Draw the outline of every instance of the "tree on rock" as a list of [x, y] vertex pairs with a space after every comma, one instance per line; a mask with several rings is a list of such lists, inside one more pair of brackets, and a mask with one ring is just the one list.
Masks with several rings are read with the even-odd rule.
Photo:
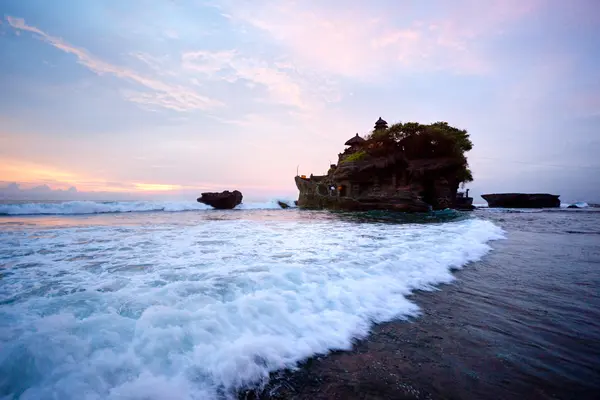
[[473, 181], [473, 177], [468, 165], [465, 153], [471, 150], [473, 146], [467, 131], [452, 126], [445, 122], [437, 122], [430, 124], [422, 124], [415, 122], [408, 122], [404, 123], [396, 123], [386, 128], [377, 127], [367, 138], [367, 149], [379, 149], [383, 148], [392, 151], [402, 150], [408, 160], [444, 158], [454, 158], [463, 162], [463, 168], [457, 172], [457, 176], [461, 183]]

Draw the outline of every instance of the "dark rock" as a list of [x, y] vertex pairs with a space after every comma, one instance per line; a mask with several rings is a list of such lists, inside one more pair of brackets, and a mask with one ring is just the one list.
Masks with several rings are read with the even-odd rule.
[[[426, 203], [421, 200], [413, 193], [409, 190], [400, 191], [392, 196], [386, 196], [385, 194], [375, 195], [377, 194], [358, 196], [337, 196], [337, 190], [331, 190], [327, 183], [317, 183], [313, 180], [307, 180], [296, 176], [296, 184], [300, 191], [298, 205], [300, 208], [317, 209], [325, 209], [359, 211], [382, 210], [393, 211], [416, 212], [428, 211], [431, 207]], [[335, 194], [328, 195], [329, 190]]]
[[567, 208], [571, 208], [571, 209], [575, 208], [576, 210], [576, 208], [580, 208], [580, 207], [574, 204], [569, 205]]
[[503, 193], [501, 194], [485, 194], [480, 197], [484, 198], [488, 203], [489, 207], [494, 208], [555, 208], [560, 207], [559, 195], [545, 194], [504, 193]]
[[[438, 210], [454, 207], [459, 183], [456, 173], [464, 164], [464, 159], [458, 158], [417, 159], [411, 160], [405, 157], [401, 150], [394, 149], [388, 153], [358, 161], [341, 161], [326, 176], [314, 176], [310, 178], [296, 177], [295, 181], [300, 193], [298, 203], [299, 208], [331, 209], [357, 211], [381, 210], [411, 212], [425, 212], [433, 209]], [[342, 158], [348, 154], [342, 154]]]
[[285, 209], [289, 208], [289, 205], [286, 203], [281, 201], [277, 201], [278, 205], [283, 209]]
[[197, 199], [198, 202], [206, 204], [211, 206], [217, 209], [233, 209], [242, 202], [243, 196], [241, 192], [237, 190], [232, 191], [234, 192], [226, 191], [220, 192], [210, 192], [202, 193], [201, 197]]
[[469, 189], [468, 191], [467, 189], [466, 193], [461, 192], [457, 193], [457, 196], [455, 200], [455, 209], [463, 211], [471, 211], [475, 209], [476, 207], [472, 205], [473, 201], [473, 198], [468, 196]]

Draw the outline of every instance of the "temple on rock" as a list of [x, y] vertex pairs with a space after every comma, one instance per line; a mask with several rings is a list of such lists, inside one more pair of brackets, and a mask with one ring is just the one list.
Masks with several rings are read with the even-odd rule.
[[347, 141], [345, 143], [346, 146], [350, 146], [352, 148], [360, 148], [366, 141], [366, 140], [359, 136], [357, 132], [356, 135]]
[[466, 132], [450, 126], [444, 122], [428, 125], [414, 123], [396, 124], [389, 127], [386, 121], [379, 117], [371, 134], [364, 138], [357, 134], [344, 143], [348, 147], [338, 155], [338, 163], [330, 165], [327, 175], [306, 177], [297, 175], [295, 179], [299, 192], [298, 206], [302, 208], [318, 208], [348, 210], [374, 210], [423, 211], [448, 208], [456, 206], [457, 189], [460, 183], [472, 180], [464, 152], [470, 150], [472, 145]]
[[388, 129], [388, 125], [387, 122], [380, 117], [379, 118], [375, 124], [374, 131], [378, 131]]

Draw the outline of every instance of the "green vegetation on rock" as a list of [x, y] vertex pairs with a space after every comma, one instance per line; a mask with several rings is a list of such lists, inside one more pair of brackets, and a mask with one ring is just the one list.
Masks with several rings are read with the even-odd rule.
[[363, 160], [367, 156], [367, 152], [363, 150], [361, 150], [351, 154], [343, 160], [341, 161], [344, 162], [354, 162]]
[[470, 151], [473, 146], [467, 131], [451, 126], [446, 122], [438, 122], [430, 124], [422, 124], [415, 122], [407, 122], [405, 123], [396, 123], [385, 129], [377, 129], [367, 136], [367, 148], [383, 151], [387, 149], [400, 147], [408, 159], [458, 158], [463, 162], [463, 169], [457, 172], [460, 182], [470, 182], [474, 180], [464, 153]]

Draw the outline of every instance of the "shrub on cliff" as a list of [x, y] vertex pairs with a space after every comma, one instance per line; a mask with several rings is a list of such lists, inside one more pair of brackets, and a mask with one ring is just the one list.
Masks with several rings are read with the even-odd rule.
[[459, 171], [457, 177], [458, 181], [464, 184], [464, 183], [468, 183], [473, 181], [474, 179], [471, 171], [467, 164], [464, 168]]
[[351, 154], [341, 161], [344, 162], [351, 162], [360, 161], [364, 159], [367, 155], [366, 151], [362, 150], [356, 152]]

